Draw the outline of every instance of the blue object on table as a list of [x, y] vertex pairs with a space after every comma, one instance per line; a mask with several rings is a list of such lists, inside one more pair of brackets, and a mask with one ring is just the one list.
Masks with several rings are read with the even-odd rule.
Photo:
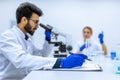
[[79, 66], [83, 66], [82, 65], [85, 61], [85, 59], [80, 55], [82, 54], [72, 54], [67, 57], [62, 59], [61, 60], [61, 67], [64, 68], [70, 68]]
[[120, 66], [116, 67], [118, 68], [116, 72], [116, 74], [120, 74]]
[[111, 52], [111, 54], [110, 52], [111, 56], [112, 61], [116, 56], [116, 52]]

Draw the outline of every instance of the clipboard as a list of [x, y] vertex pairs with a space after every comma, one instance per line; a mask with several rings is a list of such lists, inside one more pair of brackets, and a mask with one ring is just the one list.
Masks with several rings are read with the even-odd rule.
[[98, 72], [102, 72], [103, 70], [101, 66], [95, 63], [85, 62], [87, 63], [85, 63], [81, 66], [76, 67], [67, 69], [66, 68], [62, 69], [64, 68], [51, 69], [48, 70], [52, 71], [77, 71], [90, 72], [94, 72], [94, 71]]

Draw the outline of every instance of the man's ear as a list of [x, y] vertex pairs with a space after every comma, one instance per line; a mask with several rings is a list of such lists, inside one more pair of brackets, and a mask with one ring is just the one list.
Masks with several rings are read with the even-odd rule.
[[21, 22], [22, 24], [26, 25], [28, 21], [29, 20], [25, 17], [22, 17]]

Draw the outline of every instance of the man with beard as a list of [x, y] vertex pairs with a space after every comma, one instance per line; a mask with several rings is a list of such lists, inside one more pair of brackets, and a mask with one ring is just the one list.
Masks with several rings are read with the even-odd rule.
[[50, 40], [50, 32], [45, 31], [45, 42], [43, 46], [43, 49], [41, 50], [35, 47], [35, 46], [32, 42], [32, 41], [27, 35], [27, 33], [31, 35], [33, 35], [35, 31], [38, 27], [39, 17], [43, 14], [40, 8], [39, 8], [33, 4], [28, 2], [26, 2], [21, 4], [20, 5], [16, 11], [16, 15], [17, 25], [1, 34], [0, 37], [0, 80], [20, 80], [24, 78], [30, 71], [35, 70], [44, 69], [61, 68], [70, 68], [78, 66], [82, 66], [82, 65], [87, 57], [86, 55], [80, 54], [72, 54], [69, 56], [68, 57], [59, 59], [55, 58], [50, 58], [46, 56], [48, 56], [53, 45], [51, 45], [47, 42]]

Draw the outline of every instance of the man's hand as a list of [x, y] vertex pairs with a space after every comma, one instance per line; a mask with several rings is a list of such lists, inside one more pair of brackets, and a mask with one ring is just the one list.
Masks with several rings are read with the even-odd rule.
[[84, 54], [83, 55], [82, 53], [78, 55], [84, 59], [88, 59], [88, 56]]
[[45, 31], [45, 40], [49, 42], [51, 39], [51, 32], [47, 31]]
[[87, 58], [85, 55], [81, 54], [72, 54], [67, 57], [62, 59], [61, 60], [61, 67], [64, 68], [70, 68], [79, 66], [83, 66], [81, 65], [85, 62], [85, 58]]

